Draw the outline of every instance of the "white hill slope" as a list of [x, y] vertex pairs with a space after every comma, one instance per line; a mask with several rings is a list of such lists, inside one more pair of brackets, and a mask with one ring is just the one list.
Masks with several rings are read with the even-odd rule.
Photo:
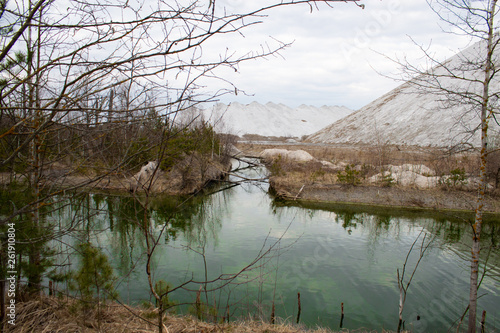
[[[359, 143], [375, 145], [386, 144], [443, 147], [451, 147], [468, 143], [474, 146], [480, 146], [480, 134], [478, 130], [473, 135], [471, 130], [480, 124], [479, 112], [477, 108], [469, 112], [471, 105], [466, 105], [455, 102], [450, 104], [449, 97], [454, 95], [443, 94], [443, 91], [419, 88], [424, 81], [426, 77], [421, 75], [405, 83], [350, 115], [309, 136], [306, 140], [315, 143]], [[468, 79], [477, 77], [480, 81], [484, 74], [476, 70], [464, 71], [464, 60], [477, 60], [480, 54], [484, 54], [484, 47], [483, 43], [477, 43], [447, 60], [443, 66], [437, 66], [431, 70], [435, 75], [446, 76], [446, 68], [451, 69]], [[452, 79], [448, 77], [441, 77], [439, 81], [441, 85], [454, 91], [466, 91], [481, 94], [482, 86], [476, 81]], [[491, 139], [497, 138], [498, 132], [498, 126], [491, 119], [489, 133]], [[500, 89], [499, 82], [497, 78], [492, 84], [492, 91], [498, 93]], [[500, 60], [494, 62], [500, 64]], [[460, 67], [461, 71], [455, 70]]]
[[256, 102], [246, 105], [235, 102], [228, 105], [220, 103], [211, 108], [203, 111], [204, 119], [209, 121], [214, 127], [217, 132], [234, 134], [240, 136], [247, 134], [255, 134], [263, 136], [290, 137], [298, 137], [311, 134], [319, 130], [328, 124], [338, 120], [353, 112], [352, 110], [342, 106], [326, 106], [318, 107], [302, 105], [294, 109], [282, 104], [268, 103], [264, 105]]

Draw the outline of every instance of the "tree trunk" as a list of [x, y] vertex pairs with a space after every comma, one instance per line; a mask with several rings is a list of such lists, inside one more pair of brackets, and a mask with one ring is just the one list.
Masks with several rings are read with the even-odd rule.
[[482, 220], [484, 202], [484, 198], [486, 187], [486, 145], [487, 123], [486, 116], [483, 121], [482, 136], [481, 162], [480, 175], [480, 183], [478, 191], [478, 197], [475, 218], [475, 222], [473, 226], [473, 235], [471, 253], [472, 257], [471, 262], [470, 289], [469, 302], [469, 312], [468, 333], [476, 333], [477, 300], [478, 277], [479, 273], [480, 238], [481, 234]]
[[480, 181], [478, 191], [478, 196], [475, 217], [475, 221], [473, 227], [473, 239], [471, 253], [471, 266], [470, 285], [469, 308], [469, 313], [468, 332], [472, 333], [476, 333], [477, 301], [477, 295], [479, 268], [480, 242], [484, 203], [486, 187], [487, 139], [488, 125], [488, 121], [490, 117], [491, 110], [489, 108], [489, 84], [491, 79], [493, 54], [494, 46], [493, 42], [494, 32], [494, 17], [496, 4], [496, 0], [491, 2], [491, 9], [488, 19], [488, 43], [487, 41], [488, 52], [485, 64], [485, 69], [483, 85], [483, 92], [481, 110], [481, 143], [480, 166]]
[[158, 317], [159, 315], [158, 322], [158, 332], [161, 333], [163, 332], [163, 315], [164, 311], [163, 306], [163, 299], [160, 298], [159, 302], [158, 311]]

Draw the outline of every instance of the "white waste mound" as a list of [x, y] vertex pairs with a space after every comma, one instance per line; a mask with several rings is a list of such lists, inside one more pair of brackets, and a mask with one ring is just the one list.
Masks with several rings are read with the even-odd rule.
[[421, 164], [416, 165], [412, 164], [404, 164], [400, 166], [389, 165], [388, 168], [392, 173], [401, 173], [405, 171], [408, 171], [422, 175], [432, 176], [436, 175], [435, 174], [434, 170], [431, 169], [425, 165]]
[[142, 166], [140, 171], [132, 177], [130, 188], [131, 190], [135, 191], [137, 190], [139, 186], [145, 186], [151, 179], [155, 171], [158, 167], [158, 163], [155, 161], [151, 161], [146, 164], [147, 165]]
[[422, 189], [435, 188], [439, 183], [440, 177], [436, 177], [433, 170], [424, 165], [404, 164], [400, 166], [389, 165], [386, 167], [387, 171], [374, 175], [367, 180], [372, 183], [387, 181], [392, 178], [392, 183], [401, 185], [402, 186], [411, 186]]
[[350, 114], [354, 111], [344, 106], [326, 106], [318, 107], [302, 105], [296, 108], [292, 108], [282, 104], [268, 103], [264, 105], [256, 102], [249, 104], [242, 104], [235, 102], [228, 105], [220, 103], [209, 109], [203, 110], [203, 118], [211, 124], [218, 133], [229, 133], [241, 136], [245, 134], [255, 134], [263, 136], [290, 137], [300, 137], [304, 135], [309, 135], [318, 131], [323, 128], [326, 124], [330, 124]]
[[282, 159], [292, 160], [294, 161], [305, 162], [315, 160], [313, 156], [312, 156], [307, 152], [303, 150], [293, 150], [293, 151], [285, 149], [265, 149], [260, 153], [260, 157], [269, 160], [277, 159], [280, 155]]
[[[481, 146], [480, 131], [476, 129], [480, 122], [478, 104], [471, 104], [465, 97], [459, 102], [457, 96], [481, 96], [483, 88], [482, 82], [482, 66], [476, 65], [482, 63], [486, 50], [486, 41], [482, 40], [429, 70], [430, 75], [420, 75], [403, 84], [360, 109], [309, 136], [306, 140], [315, 143], [336, 143], [381, 145], [385, 144], [429, 147], [447, 147], [462, 146], [466, 143], [477, 147]], [[490, 139], [500, 134], [500, 127], [493, 120], [488, 130]], [[500, 80], [496, 75], [490, 83], [490, 91], [498, 91], [500, 87]], [[495, 55], [495, 67], [500, 66], [500, 57]], [[444, 94], [445, 90], [456, 92], [456, 94]], [[436, 86], [440, 86], [443, 90], [436, 91]], [[434, 87], [426, 89], [430, 84]], [[450, 95], [449, 101], [445, 95]]]
[[[436, 173], [431, 169], [424, 165], [404, 164], [400, 166], [389, 165], [384, 168], [388, 170], [368, 178], [368, 182], [372, 183], [389, 182], [403, 186], [409, 187], [413, 187], [421, 189], [426, 189], [435, 188], [439, 186], [448, 186], [452, 188], [460, 188], [472, 190], [477, 188], [479, 180], [477, 177], [471, 177], [466, 174], [464, 179], [455, 178], [451, 175], [436, 176]], [[488, 185], [488, 188], [492, 188], [492, 185]]]

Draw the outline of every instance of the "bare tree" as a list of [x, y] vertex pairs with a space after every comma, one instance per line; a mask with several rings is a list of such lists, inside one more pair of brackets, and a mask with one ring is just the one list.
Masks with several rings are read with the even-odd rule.
[[[4, 27], [8, 27], [11, 32], [2, 36], [7, 46], [2, 50], [0, 59], [15, 62], [16, 55], [24, 55], [28, 60], [26, 65], [18, 62], [17, 71], [4, 67], [0, 100], [2, 104], [2, 116], [7, 116], [13, 121], [5, 123], [0, 140], [16, 139], [2, 154], [0, 168], [8, 169], [30, 145], [37, 140], [42, 147], [44, 134], [57, 125], [67, 128], [74, 128], [94, 118], [93, 126], [116, 121], [121, 127], [132, 114], [141, 115], [149, 106], [140, 105], [140, 96], [147, 94], [149, 99], [153, 98], [156, 115], [166, 120], [174, 114], [200, 104], [216, 100], [222, 94], [235, 92], [230, 83], [228, 88], [209, 93], [200, 90], [210, 80], [224, 80], [216, 71], [224, 66], [237, 70], [241, 62], [268, 56], [281, 51], [291, 44], [280, 42], [256, 52], [239, 54], [237, 50], [221, 50], [216, 54], [206, 52], [207, 44], [215, 39], [223, 39], [230, 35], [237, 35], [257, 24], [269, 10], [288, 5], [304, 5], [315, 6], [339, 2], [357, 3], [357, 0], [300, 0], [280, 1], [243, 13], [229, 13], [214, 2], [191, 1], [177, 2], [159, 1], [153, 6], [125, 1], [103, 4], [81, 1], [69, 3], [63, 12], [51, 1], [39, 1], [34, 4], [21, 0], [8, 2], [6, 11], [1, 18]], [[115, 102], [117, 93], [124, 95], [122, 106]], [[111, 166], [110, 171], [126, 162], [122, 160]], [[22, 50], [22, 43], [28, 44], [27, 51]], [[107, 108], [108, 118], [102, 112]], [[130, 120], [138, 123], [137, 116]], [[104, 96], [107, 106], [101, 103]]]
[[429, 0], [428, 3], [443, 21], [451, 25], [450, 33], [468, 35], [475, 44], [446, 61], [439, 61], [426, 49], [421, 49], [433, 67], [428, 70], [404, 62], [398, 61], [410, 78], [409, 84], [414, 86], [419, 93], [434, 94], [441, 103], [440, 107], [456, 109], [457, 119], [457, 126], [462, 126], [462, 135], [453, 150], [473, 149], [479, 151], [480, 161], [478, 191], [474, 222], [471, 222], [473, 237], [470, 280], [469, 313], [468, 332], [475, 332], [477, 323], [476, 317], [480, 245], [485, 196], [488, 187], [487, 174], [487, 157], [492, 151], [487, 148], [493, 133], [498, 133], [498, 122], [500, 85], [497, 76], [500, 69], [500, 59], [497, 47], [500, 41], [495, 24], [498, 11], [497, 0], [479, 1], [445, 0]]
[[[132, 2], [123, 0], [109, 2], [71, 1], [63, 3], [47, 0], [13, 0], [0, 2], [0, 92], [0, 171], [11, 173], [11, 179], [25, 180], [29, 200], [14, 202], [0, 219], [1, 228], [14, 221], [19, 229], [28, 222], [21, 217], [30, 216], [39, 230], [51, 230], [50, 226], [40, 223], [40, 210], [59, 209], [53, 199], [64, 193], [62, 188], [85, 191], [111, 174], [119, 176], [132, 172], [149, 158], [162, 160], [178, 131], [173, 125], [176, 114], [208, 102], [216, 101], [221, 95], [234, 92], [236, 87], [219, 75], [222, 68], [237, 70], [240, 63], [273, 55], [287, 48], [291, 43], [277, 41], [256, 52], [242, 53], [224, 46], [221, 50], [208, 49], [213, 40], [225, 43], [227, 36], [242, 36], [245, 31], [260, 23], [267, 12], [284, 6], [303, 5], [312, 9], [337, 3], [351, 3], [361, 7], [358, 0], [302, 0], [272, 1], [264, 7], [258, 6], [246, 12], [230, 12], [216, 1], [169, 1], [165, 0]], [[227, 87], [214, 91], [204, 90], [210, 80], [223, 81]], [[34, 250], [28, 255], [32, 266], [41, 266], [40, 250]], [[49, 233], [26, 242], [39, 243], [57, 235]], [[36, 272], [31, 280], [34, 287], [41, 282], [42, 272]], [[154, 252], [156, 240], [151, 240], [149, 250]], [[85, 176], [67, 181], [69, 175]], [[72, 227], [59, 233], [69, 233], [76, 226]], [[154, 294], [161, 301], [163, 295]]]
[[[425, 253], [433, 241], [435, 237], [434, 237], [426, 242], [427, 234], [423, 228], [411, 246], [407, 253], [401, 272], [397, 268], [397, 272], [398, 286], [400, 295], [399, 306], [399, 316], [397, 332], [401, 332], [404, 328], [403, 312], [407, 294], [408, 290], [419, 265], [425, 254]], [[412, 271], [407, 273], [411, 275], [405, 282], [405, 277], [407, 265], [409, 265], [409, 259], [416, 244], [422, 235], [423, 234], [418, 255], [418, 258], [414, 266]]]

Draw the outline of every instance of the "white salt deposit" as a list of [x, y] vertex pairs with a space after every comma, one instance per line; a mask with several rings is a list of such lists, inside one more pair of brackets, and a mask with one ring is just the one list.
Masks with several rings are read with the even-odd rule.
[[228, 133], [241, 136], [245, 134], [255, 134], [263, 136], [288, 137], [301, 137], [305, 135], [309, 135], [321, 129], [326, 125], [334, 122], [344, 117], [354, 111], [344, 106], [326, 106], [318, 107], [302, 105], [296, 108], [291, 108], [283, 104], [278, 104], [270, 102], [264, 105], [254, 102], [246, 105], [235, 102], [228, 105], [220, 103], [209, 109], [202, 110], [203, 118], [214, 126], [215, 130], [220, 133]]
[[[480, 123], [478, 107], [470, 113], [471, 106], [466, 104], [452, 105], [443, 100], [443, 91], [438, 92], [426, 90], [422, 92], [422, 88], [430, 77], [421, 75], [389, 92], [357, 111], [341, 119], [308, 137], [307, 140], [316, 143], [346, 143], [351, 144], [360, 143], [378, 145], [384, 144], [447, 147], [463, 144], [465, 141], [477, 147], [480, 146], [480, 134], [477, 130], [474, 136], [470, 137], [471, 130], [477, 127]], [[483, 88], [481, 83], [482, 73], [474, 69], [479, 67], [472, 65], [463, 65], [472, 61], [480, 59], [485, 55], [485, 43], [478, 42], [444, 62], [445, 66], [437, 66], [429, 71], [439, 77], [439, 84], [446, 89], [470, 94], [475, 93], [481, 94]], [[489, 135], [492, 139], [499, 135], [499, 126], [494, 122], [490, 122]], [[491, 82], [491, 91], [498, 91], [500, 87], [500, 78], [496, 77]], [[459, 78], [463, 76], [467, 79], [450, 78], [447, 69], [454, 71]], [[500, 60], [498, 55], [495, 60], [496, 66], [500, 65]], [[479, 81], [470, 80], [479, 76]], [[463, 68], [473, 68], [465, 72]]]
[[131, 184], [131, 190], [136, 191], [139, 186], [143, 186], [149, 181], [150, 181], [155, 171], [158, 167], [158, 163], [155, 161], [151, 161], [146, 164], [147, 165], [142, 166], [140, 171], [132, 177]]
[[389, 170], [372, 176], [367, 180], [371, 183], [379, 183], [392, 179], [392, 183], [403, 186], [414, 187], [421, 189], [427, 189], [437, 187], [441, 178], [442, 177], [432, 176], [436, 173], [431, 169], [424, 165], [420, 165], [404, 164], [405, 165], [398, 166], [390, 165], [386, 167]]
[[298, 150], [276, 149], [265, 149], [260, 153], [260, 157], [267, 159], [275, 159], [281, 156], [281, 158], [301, 162], [316, 160], [309, 153], [303, 150]]

